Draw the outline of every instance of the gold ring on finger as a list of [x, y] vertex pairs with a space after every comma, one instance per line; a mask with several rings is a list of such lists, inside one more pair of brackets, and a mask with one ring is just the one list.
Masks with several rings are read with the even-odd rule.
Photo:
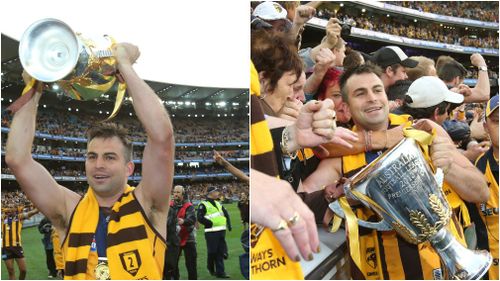
[[298, 213], [296, 212], [294, 212], [294, 215], [289, 219], [288, 220], [288, 225], [289, 227], [293, 226], [299, 221], [300, 217]]
[[274, 229], [271, 230], [274, 232], [276, 232], [287, 229], [288, 227], [287, 222], [284, 220], [282, 218], [278, 226]]

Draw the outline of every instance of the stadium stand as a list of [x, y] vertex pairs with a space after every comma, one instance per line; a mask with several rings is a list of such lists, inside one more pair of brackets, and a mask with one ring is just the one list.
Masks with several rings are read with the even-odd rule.
[[[451, 111], [451, 117], [462, 120], [481, 115], [480, 104], [498, 93], [498, 35], [499, 31], [498, 16], [498, 2], [446, 1], [432, 2], [328, 1], [301, 1], [302, 6], [294, 5], [287, 1], [278, 1], [282, 9], [257, 10], [258, 2], [251, 3], [254, 9], [252, 27], [254, 31], [252, 41], [252, 53], [257, 71], [282, 67], [278, 55], [273, 66], [272, 60], [259, 61], [261, 48], [267, 50], [269, 41], [275, 43], [280, 55], [293, 61], [294, 56], [288, 53], [295, 51], [294, 46], [299, 46], [299, 54], [306, 65], [305, 73], [310, 75], [305, 87], [306, 99], [316, 98], [321, 88], [316, 86], [319, 77], [323, 77], [323, 82], [331, 91], [332, 99], [337, 103], [336, 91], [338, 86], [328, 71], [333, 68], [339, 72], [361, 61], [350, 59], [349, 64], [341, 63], [344, 56], [343, 49], [333, 35], [339, 32], [346, 43], [346, 56], [353, 50], [362, 54], [364, 61], [375, 60], [374, 52], [386, 46], [398, 46], [408, 57], [417, 56], [426, 57], [435, 63], [440, 56], [449, 56], [462, 64], [466, 69], [466, 74], [460, 76], [459, 82], [487, 94], [469, 104]], [[317, 207], [322, 200], [312, 202], [305, 196], [303, 200], [316, 215], [319, 238], [323, 244], [321, 256], [317, 254], [312, 262], [301, 262], [301, 268], [305, 279], [370, 279], [379, 273], [367, 272], [363, 277], [356, 269], [352, 271], [354, 255], [350, 257], [348, 246], [343, 242], [344, 234], [333, 236], [320, 226], [321, 222], [325, 223], [323, 208], [319, 212]], [[308, 184], [309, 172], [318, 169], [315, 162], [302, 154], [305, 168], [287, 164], [291, 157], [284, 155], [280, 156], [278, 151], [277, 165], [281, 177], [293, 181], [291, 174], [296, 170], [300, 175], [303, 186]], [[301, 40], [298, 44], [294, 41], [293, 47], [285, 48], [286, 40], [265, 41], [262, 30], [284, 34], [292, 39]], [[382, 80], [387, 91], [395, 80], [406, 79], [405, 70], [397, 72], [399, 65], [394, 65], [391, 71], [394, 81]], [[290, 30], [283, 31], [276, 27], [282, 27], [274, 22], [286, 21], [284, 16], [292, 22]], [[377, 255], [371, 255], [373, 248], [368, 248], [366, 259], [369, 265], [364, 269], [377, 266], [369, 261]], [[332, 21], [328, 22], [332, 17], [341, 20], [342, 30]], [[321, 178], [327, 177], [327, 165], [323, 165]], [[275, 145], [280, 141], [280, 134], [272, 134]], [[316, 14], [309, 19], [311, 6], [316, 9]], [[299, 248], [308, 243], [294, 239]], [[330, 195], [327, 191], [313, 190], [325, 196]], [[306, 22], [302, 29], [298, 29], [295, 25], [302, 22]], [[311, 186], [320, 186], [327, 183], [316, 181]], [[486, 64], [489, 82], [484, 77]], [[384, 275], [383, 279], [396, 278], [392, 275]], [[347, 233], [353, 242], [359, 239], [351, 237], [352, 233]], [[282, 93], [269, 91], [268, 96]], [[483, 85], [489, 84], [489, 91], [484, 90]], [[414, 278], [407, 274], [398, 278]], [[252, 265], [259, 266], [259, 261], [252, 261]], [[282, 273], [279, 268], [272, 272], [278, 274]], [[268, 168], [261, 164], [257, 169]], [[384, 270], [387, 263], [383, 262], [384, 266], [378, 266]], [[477, 86], [478, 76], [482, 76], [480, 82]], [[288, 249], [286, 244], [282, 244], [283, 248]], [[321, 52], [328, 48], [332, 51]], [[423, 75], [432, 75], [430, 71]], [[406, 273], [406, 264], [402, 264]], [[337, 197], [331, 194], [330, 199]], [[287, 10], [288, 15], [281, 11]], [[298, 195], [304, 196], [299, 190]], [[465, 85], [459, 85], [467, 90]], [[266, 26], [263, 21], [271, 26]]]
[[471, 65], [470, 58], [471, 53], [480, 53], [485, 59], [492, 88], [492, 94], [498, 92], [498, 28], [498, 2], [445, 1], [435, 2], [412, 1], [396, 2], [369, 2], [346, 1], [342, 2], [325, 2], [318, 7], [316, 16], [311, 19], [302, 35], [302, 48], [315, 46], [324, 35], [324, 28], [326, 24], [326, 19], [337, 16], [345, 24], [351, 26], [351, 34], [346, 37], [347, 49], [352, 49], [369, 54], [384, 46], [391, 45], [399, 45], [408, 56], [424, 56], [435, 60], [442, 55], [450, 55], [465, 66], [468, 72], [464, 83], [470, 86], [475, 86], [477, 75], [477, 69]]
[[[212, 157], [214, 148], [235, 166], [247, 173], [249, 149], [248, 140], [248, 89], [229, 89], [205, 88], [146, 81], [156, 92], [170, 112], [175, 129], [176, 148], [174, 184], [186, 185], [188, 192], [193, 199], [203, 198], [208, 185], [216, 185], [224, 189], [224, 197], [238, 199], [240, 192], [248, 192], [248, 185], [236, 182], [234, 177], [214, 162]], [[72, 189], [81, 191], [86, 189], [86, 179], [83, 167], [87, 145], [85, 131], [89, 124], [106, 119], [113, 105], [113, 101], [81, 102], [69, 99], [53, 88], [47, 88], [41, 100], [38, 114], [37, 131], [32, 152], [35, 158], [43, 164], [59, 182]], [[22, 69], [17, 56], [17, 42], [2, 34], [2, 50], [8, 50], [2, 56], [2, 121], [1, 125], [2, 143], [2, 205], [16, 197], [18, 202], [25, 200], [15, 180], [4, 161], [5, 145], [12, 117], [5, 109], [19, 96], [24, 86], [21, 77]], [[131, 185], [137, 184], [141, 178], [141, 159], [146, 137], [133, 112], [130, 99], [126, 98], [118, 115], [114, 120], [124, 125], [129, 131], [134, 144], [134, 154], [135, 170], [129, 181]]]

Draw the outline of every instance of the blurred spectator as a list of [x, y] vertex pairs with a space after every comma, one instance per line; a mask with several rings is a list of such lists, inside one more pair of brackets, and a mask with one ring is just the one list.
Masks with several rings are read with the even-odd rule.
[[50, 221], [45, 216], [40, 222], [38, 226], [39, 232], [43, 235], [42, 242], [43, 243], [46, 255], [46, 262], [47, 268], [49, 272], [48, 278], [51, 279], [55, 278], [57, 276], [57, 272], [54, 257], [54, 247], [51, 236], [52, 232], [52, 225]]
[[418, 62], [414, 60], [409, 58], [403, 51], [400, 47], [396, 46], [386, 46], [379, 49], [375, 52], [371, 58], [371, 61], [375, 64], [381, 67], [382, 71], [381, 79], [383, 83], [386, 90], [398, 80], [404, 80], [408, 78], [406, 72], [406, 68], [413, 68], [417, 66]]
[[403, 114], [403, 112], [399, 109], [404, 103], [405, 97], [411, 84], [412, 84], [412, 81], [408, 80], [397, 80], [396, 83], [389, 87], [387, 91], [387, 95], [389, 102], [390, 112], [396, 114]]
[[346, 71], [360, 65], [365, 63], [365, 62], [364, 58], [360, 52], [354, 50], [349, 48], [350, 49], [346, 50], [346, 55], [343, 61], [343, 66], [345, 71]]
[[489, 22], [498, 22], [498, 15], [499, 6], [498, 1], [482, 1], [478, 2], [472, 1], [409, 1], [395, 2], [391, 1], [387, 4], [395, 5], [417, 10], [423, 12], [427, 12], [435, 14], [471, 19]]
[[413, 68], [406, 68], [406, 72], [409, 80], [414, 81], [423, 76], [437, 76], [436, 70], [435, 63], [432, 59], [422, 56], [413, 56], [409, 58], [412, 59], [418, 62], [417, 66]]

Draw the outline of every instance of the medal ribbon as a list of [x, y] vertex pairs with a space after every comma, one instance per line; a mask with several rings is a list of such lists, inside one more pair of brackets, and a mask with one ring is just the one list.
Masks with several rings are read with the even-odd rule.
[[15, 113], [29, 101], [34, 95], [37, 90], [38, 89], [41, 93], [41, 83], [35, 79], [31, 79], [30, 81], [25, 87], [20, 97], [13, 102], [7, 109], [9, 111], [13, 114]]

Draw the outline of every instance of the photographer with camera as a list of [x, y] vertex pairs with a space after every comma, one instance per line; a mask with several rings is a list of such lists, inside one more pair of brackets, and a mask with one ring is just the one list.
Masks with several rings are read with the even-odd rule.
[[47, 268], [49, 272], [48, 278], [51, 279], [57, 277], [57, 272], [54, 257], [54, 247], [51, 236], [52, 232], [52, 225], [50, 221], [46, 216], [39, 222], [38, 229], [41, 234], [43, 234], [42, 242], [44, 246], [46, 257], [46, 262]]
[[317, 91], [328, 69], [334, 67], [342, 67], [345, 56], [345, 42], [342, 38], [342, 36], [346, 36], [350, 31], [350, 26], [342, 23], [337, 18], [331, 18], [325, 27], [326, 33], [320, 44], [313, 48], [300, 49], [299, 54], [305, 65], [309, 73], [312, 72], [308, 77], [303, 92], [312, 94]]

